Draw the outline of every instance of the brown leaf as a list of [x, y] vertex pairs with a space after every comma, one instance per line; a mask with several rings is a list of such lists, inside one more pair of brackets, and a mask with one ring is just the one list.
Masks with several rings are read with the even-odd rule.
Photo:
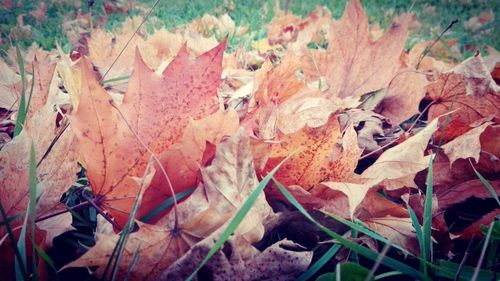
[[[233, 237], [226, 244], [225, 249], [231, 249], [229, 253], [218, 251], [205, 266], [208, 270], [198, 275], [203, 279], [218, 280], [227, 280], [227, 278], [235, 280], [289, 280], [294, 279], [306, 270], [312, 259], [312, 252], [303, 250], [300, 246], [288, 240], [282, 240], [272, 245], [261, 252], [252, 247], [252, 255], [248, 257], [247, 250], [242, 250]], [[164, 272], [159, 280], [184, 280], [193, 272], [214, 245], [216, 240], [213, 234], [208, 238], [195, 245], [189, 252], [171, 266]]]
[[295, 133], [287, 135], [283, 135], [279, 137], [279, 143], [272, 145], [270, 153], [269, 159], [263, 172], [264, 175], [272, 169], [285, 158], [293, 153], [297, 153], [291, 157], [275, 175], [276, 179], [286, 186], [291, 185], [298, 185], [308, 190], [317, 184], [323, 181], [327, 181], [331, 178], [335, 179], [342, 176], [342, 172], [335, 170], [336, 159], [332, 153], [337, 144], [337, 139], [340, 135], [340, 129], [336, 116], [332, 116], [327, 124], [318, 128], [309, 128], [305, 127], [301, 130]]
[[426, 76], [411, 69], [404, 69], [397, 73], [396, 75], [390, 83], [387, 89], [387, 93], [381, 103], [377, 108], [377, 112], [390, 119], [392, 124], [399, 124], [408, 119], [415, 114], [418, 113], [418, 109], [420, 102], [425, 95], [426, 90], [425, 88], [428, 83]]
[[[318, 57], [314, 58], [305, 57], [306, 64], [313, 65], [317, 63], [323, 65], [316, 67], [310, 66], [305, 69], [319, 69], [320, 75], [316, 75], [317, 71], [306, 71], [306, 75], [319, 77], [326, 76], [329, 87], [328, 98], [336, 97], [341, 98], [352, 97], [359, 97], [364, 94], [385, 88], [389, 83], [399, 68], [399, 58], [405, 44], [407, 34], [406, 27], [398, 24], [393, 24], [382, 38], [374, 42], [371, 39], [367, 17], [361, 5], [359, 0], [354, 0], [348, 4], [340, 21], [331, 24], [331, 35], [327, 52], [326, 59]], [[325, 68], [326, 72], [320, 72]]]
[[481, 125], [473, 129], [472, 129], [460, 136], [442, 146], [443, 151], [448, 157], [451, 165], [458, 159], [462, 159], [473, 158], [478, 164], [481, 150], [480, 136], [487, 127], [493, 124], [492, 122], [486, 122]]
[[478, 120], [486, 117], [497, 116], [500, 108], [500, 89], [493, 80], [486, 68], [481, 57], [478, 55], [468, 59], [447, 73], [440, 75], [437, 81], [430, 84], [427, 89], [429, 96], [434, 103], [429, 110], [429, 121], [442, 114], [455, 110], [458, 111], [451, 113], [451, 118], [458, 119], [467, 124], [470, 124]]
[[358, 136], [358, 141], [359, 147], [368, 151], [378, 150], [380, 147], [376, 140], [374, 138], [377, 136], [385, 136], [384, 128], [389, 127], [390, 123], [388, 121], [384, 116], [377, 114], [372, 111], [367, 111], [359, 109], [352, 109], [342, 112], [339, 116], [339, 120], [342, 129], [352, 125], [356, 129]]
[[[366, 169], [361, 175], [361, 177], [380, 183], [384, 180], [397, 180], [408, 176], [413, 177], [418, 172], [425, 169], [429, 166], [430, 155], [425, 156], [424, 152], [431, 137], [437, 128], [438, 121], [435, 119], [430, 123], [420, 132], [406, 140], [402, 143], [385, 151], [377, 160], [377, 161]], [[409, 186], [415, 186], [412, 179]]]
[[[228, 221], [259, 184], [255, 174], [248, 137], [241, 128], [234, 136], [225, 139], [217, 145], [216, 155], [210, 166], [202, 169], [202, 181], [190, 197], [180, 204], [178, 209], [179, 221], [184, 222], [184, 230], [189, 229], [189, 233], [194, 237], [201, 239], [209, 235]], [[240, 236], [242, 241], [257, 242], [262, 238], [263, 232], [262, 220], [270, 214], [271, 210], [262, 194], [235, 233]], [[172, 225], [175, 220], [174, 213], [171, 212], [156, 224], [161, 225]]]
[[[134, 254], [138, 252], [138, 257], [130, 273], [129, 280], [156, 280], [163, 270], [189, 250], [189, 245], [185, 240], [189, 240], [182, 231], [176, 235], [173, 234], [171, 229], [141, 223], [137, 222], [139, 230], [129, 235], [119, 266], [117, 278], [121, 280], [125, 277], [130, 266], [132, 265]], [[101, 276], [120, 236], [119, 234], [97, 234], [96, 245], [88, 250], [85, 254], [76, 260], [64, 266], [63, 268], [100, 266], [97, 270], [97, 275]]]

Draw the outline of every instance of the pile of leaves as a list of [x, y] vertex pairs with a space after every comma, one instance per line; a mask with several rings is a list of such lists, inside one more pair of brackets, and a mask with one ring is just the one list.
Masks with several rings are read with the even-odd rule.
[[[476, 54], [462, 62], [436, 60], [435, 54], [443, 55], [441, 45], [423, 41], [405, 50], [412, 14], [401, 14], [385, 32], [371, 27], [359, 0], [351, 1], [338, 21], [333, 18], [327, 8], [319, 7], [304, 18], [279, 10], [267, 27], [269, 36], [247, 47], [225, 52], [227, 38], [244, 34], [246, 27], [237, 27], [228, 15], [216, 17], [208, 15], [170, 31], [162, 28], [151, 33], [141, 33], [142, 19], [135, 17], [111, 32], [98, 28], [82, 31], [70, 54], [58, 49], [47, 52], [35, 46], [23, 51], [12, 47], [1, 64], [0, 195], [2, 222], [0, 229], [0, 275], [9, 278], [55, 278], [55, 270], [73, 274], [72, 267], [88, 268], [96, 277], [138, 280], [181, 280], [186, 278], [248, 280], [304, 280], [325, 272], [353, 270], [362, 276], [392, 270], [416, 280], [434, 276], [470, 278], [474, 264], [481, 275], [492, 276], [500, 258], [496, 254], [499, 226], [493, 222], [500, 212], [499, 158], [500, 56], [492, 48], [487, 56]], [[491, 240], [487, 262], [475, 251], [467, 260], [471, 247], [486, 244]], [[73, 243], [72, 251], [59, 260], [61, 244], [68, 247], [68, 236]], [[361, 265], [370, 267], [376, 259], [383, 267], [365, 271]]]

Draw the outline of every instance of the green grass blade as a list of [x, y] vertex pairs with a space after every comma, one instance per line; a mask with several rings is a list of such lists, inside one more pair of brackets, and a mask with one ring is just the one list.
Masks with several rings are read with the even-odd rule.
[[13, 135], [14, 137], [18, 135], [19, 135], [23, 128], [27, 113], [26, 105], [25, 88], [25, 77], [24, 62], [19, 48], [17, 44], [16, 46], [16, 50], [17, 60], [20, 72], [21, 80], [21, 93], [19, 106], [16, 120], [15, 125], [14, 133]]
[[122, 76], [118, 77], [105, 80], [104, 79], [101, 83], [103, 86], [104, 84], [116, 82], [128, 80], [131, 77], [128, 75], [126, 76]]
[[[364, 234], [376, 240], [378, 240], [386, 244], [389, 243], [388, 239], [387, 239], [381, 235], [371, 229], [368, 228], [364, 225], [347, 220], [337, 215], [322, 211], [323, 213], [337, 221], [342, 223], [347, 226], [351, 228], [351, 229]], [[392, 244], [393, 247], [399, 250], [404, 252], [406, 254], [411, 256], [415, 256], [413, 254], [409, 252], [405, 249], [396, 244]]]
[[374, 280], [379, 280], [390, 277], [404, 274], [398, 271], [389, 271], [391, 272], [386, 272], [378, 275], [374, 277]]
[[[419, 245], [420, 250], [422, 254], [422, 252], [424, 248], [423, 243], [423, 236], [422, 229], [419, 222], [417, 217], [414, 211], [409, 204], [407, 204], [407, 208], [412, 222], [412, 224], [415, 230]], [[420, 270], [423, 271], [426, 266], [425, 260], [424, 259], [420, 259]]]
[[493, 227], [494, 223], [492, 222], [488, 230], [481, 252], [480, 257], [478, 261], [473, 275], [471, 279], [471, 281], [475, 281], [478, 279], [479, 273], [481, 269], [482, 263], [487, 250], [488, 246], [491, 236], [493, 229]]
[[[426, 182], [426, 195], [424, 205], [423, 225], [422, 230], [422, 257], [425, 263], [432, 263], [431, 250], [432, 252], [432, 239], [431, 235], [432, 221], [432, 209], [433, 187], [433, 159], [432, 155], [429, 162], [428, 172]], [[428, 265], [424, 265], [423, 270], [425, 280], [430, 280], [428, 269]]]
[[308, 270], [299, 276], [296, 280], [299, 281], [307, 281], [326, 264], [332, 257], [336, 255], [339, 250], [341, 249], [341, 245], [337, 244], [334, 244], [322, 255], [320, 259], [319, 259], [311, 266], [310, 266]]
[[55, 274], [56, 280], [59, 280], [58, 272], [54, 262], [48, 254], [41, 248], [38, 245], [34, 244], [35, 249], [38, 254], [46, 263], [52, 269]]
[[26, 107], [26, 114], [29, 110], [33, 94], [35, 82], [35, 77], [34, 64], [32, 64], [32, 81], [30, 89], [30, 92], [28, 100]]
[[[157, 206], [152, 210], [140, 218], [138, 219], [143, 222], [148, 223], [156, 216], [173, 205], [174, 201], [173, 202], [173, 197], [170, 197], [163, 202]], [[192, 193], [195, 189], [196, 188], [192, 188], [183, 191], [176, 194], [176, 200], [179, 201], [181, 200]]]
[[[444, 260], [438, 260], [436, 263], [437, 270], [434, 271], [437, 276], [442, 278], [453, 279], [455, 278], [455, 274], [458, 270], [460, 266], [459, 264]], [[475, 270], [475, 268], [470, 266], [463, 266], [460, 276], [458, 280], [465, 281], [469, 281], [471, 280]], [[480, 270], [476, 280], [481, 281], [489, 281], [494, 280], [494, 272], [487, 270]]]
[[496, 192], [489, 182], [480, 174], [472, 164], [473, 163], [470, 163], [476, 175], [480, 180], [481, 182], [490, 193], [492, 196], [496, 201], [499, 206], [500, 206], [500, 201], [498, 196]]
[[29, 280], [28, 275], [26, 268], [26, 264], [23, 260], [22, 255], [19, 248], [17, 246], [17, 242], [11, 226], [7, 218], [7, 215], [4, 208], [0, 200], [0, 212], [3, 218], [3, 221], [6, 222], [5, 225], [9, 239], [10, 239], [14, 249], [15, 253], [15, 264], [16, 276], [16, 280], [23, 280], [27, 281]]
[[30, 150], [29, 167], [29, 199], [28, 213], [30, 221], [30, 236], [32, 247], [32, 268], [33, 280], [38, 280], [37, 261], [36, 256], [37, 258], [35, 247], [36, 244], [35, 235], [36, 206], [37, 202], [37, 190], [36, 157], [34, 145], [32, 141]]
[[[111, 276], [109, 280], [114, 281], [118, 273], [119, 267], [128, 238], [130, 234], [134, 229], [136, 214], [143, 195], [145, 177], [147, 177], [150, 170], [150, 166], [152, 162], [149, 162], [146, 170], [145, 174], [140, 183], [140, 187], [132, 209], [129, 216], [125, 226], [121, 232], [120, 236], [110, 257], [106, 266], [106, 269], [104, 273], [102, 278], [105, 278], [108, 269], [111, 263]], [[114, 258], [114, 263], [112, 262]]]
[[250, 195], [244, 203], [230, 222], [226, 229], [221, 235], [218, 240], [197, 268], [191, 274], [186, 280], [188, 281], [193, 279], [197, 273], [224, 244], [230, 236], [236, 229], [254, 204], [258, 197], [270, 181], [274, 175], [281, 167], [291, 156], [291, 155], [282, 161], [261, 181], [257, 187]]
[[[282, 193], [291, 204], [309, 220], [317, 226], [324, 232], [347, 248], [358, 253], [359, 254], [374, 261], [376, 261], [378, 257], [378, 253], [351, 241], [336, 233], [327, 228], [318, 222], [313, 218], [310, 215], [294, 197], [286, 189], [282, 184], [273, 179], [275, 183], [278, 187]], [[416, 279], [422, 279], [422, 274], [418, 271], [411, 267], [394, 259], [389, 257], [385, 257], [381, 263], [395, 270], [403, 273]]]

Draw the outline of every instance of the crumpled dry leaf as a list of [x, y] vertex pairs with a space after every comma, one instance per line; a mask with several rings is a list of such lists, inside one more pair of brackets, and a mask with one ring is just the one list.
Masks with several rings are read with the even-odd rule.
[[408, 119], [413, 115], [417, 113], [421, 99], [425, 96], [426, 88], [428, 82], [425, 75], [409, 68], [401, 70], [395, 76], [388, 86], [386, 95], [382, 101], [378, 106], [376, 111], [391, 120], [391, 124], [399, 124]]
[[206, 37], [208, 37], [214, 34], [219, 38], [226, 36], [233, 36], [236, 30], [236, 26], [234, 22], [229, 15], [225, 13], [218, 18], [212, 15], [206, 14], [188, 24], [187, 29], [192, 32], [198, 33]]
[[434, 103], [429, 110], [429, 121], [442, 114], [458, 109], [458, 111], [452, 112], [450, 118], [460, 120], [466, 124], [470, 124], [485, 117], [498, 116], [500, 105], [500, 88], [495, 82], [483, 62], [481, 56], [477, 55], [466, 60], [454, 68], [449, 72], [439, 76], [438, 80], [430, 84], [427, 88], [428, 94], [430, 98]]
[[[120, 262], [117, 278], [121, 280], [126, 276], [129, 267], [132, 263], [134, 254], [138, 252], [138, 258], [130, 273], [129, 280], [156, 280], [163, 270], [189, 250], [190, 246], [186, 241], [190, 241], [181, 230], [178, 234], [174, 235], [171, 229], [142, 223], [136, 222], [139, 227], [138, 232], [130, 233]], [[96, 245], [89, 249], [86, 253], [76, 260], [66, 265], [62, 268], [99, 266], [96, 273], [101, 276], [112, 252], [120, 236], [119, 234], [97, 234], [96, 241]]]
[[493, 21], [495, 17], [494, 11], [490, 10], [486, 10], [488, 11], [482, 11], [478, 16], [474, 16], [472, 17], [468, 20], [463, 23], [463, 26], [467, 29], [474, 32], [480, 29], [485, 25]]
[[385, 186], [390, 189], [397, 189], [404, 186], [392, 186], [388, 183], [392, 180], [396, 180], [407, 177], [404, 181], [407, 187], [417, 187], [412, 179], [416, 173], [428, 167], [431, 155], [425, 155], [424, 153], [430, 139], [433, 134], [437, 129], [438, 121], [437, 117], [423, 129], [415, 135], [409, 138], [402, 143], [385, 151], [378, 159], [361, 174], [362, 177], [379, 183], [386, 180]]
[[[202, 169], [203, 184], [210, 207], [216, 211], [216, 214], [221, 214], [230, 215], [235, 213], [256, 188], [258, 184], [258, 180], [256, 176], [248, 137], [241, 128], [234, 137], [224, 140], [218, 145], [215, 157], [210, 166]], [[264, 234], [263, 221], [272, 211], [265, 199], [262, 194], [250, 210], [247, 216], [234, 233], [250, 244], [259, 241]]]
[[339, 115], [339, 121], [342, 129], [352, 125], [357, 132], [358, 136], [358, 142], [359, 146], [367, 151], [373, 151], [379, 149], [380, 147], [374, 137], [379, 136], [385, 136], [384, 128], [390, 127], [390, 123], [388, 121], [384, 116], [377, 114], [372, 111], [368, 111], [359, 109], [351, 109], [345, 111]]
[[489, 126], [493, 124], [493, 122], [486, 122], [481, 125], [473, 129], [472, 129], [460, 136], [442, 146], [443, 151], [448, 157], [451, 165], [458, 159], [465, 159], [470, 157], [474, 159], [477, 164], [480, 156], [481, 148], [480, 137], [484, 130]]
[[327, 124], [318, 128], [309, 128], [305, 127], [296, 133], [278, 136], [279, 143], [272, 144], [269, 159], [263, 172], [263, 176], [288, 156], [296, 152], [283, 166], [275, 175], [275, 178], [285, 186], [292, 185], [298, 185], [308, 190], [317, 184], [323, 181], [327, 181], [331, 178], [337, 178], [341, 176], [341, 171], [335, 170], [335, 164], [337, 160], [332, 153], [337, 144], [337, 140], [341, 133], [339, 124], [335, 116], [331, 116]]
[[[261, 252], [252, 247], [252, 254], [249, 258], [243, 253], [233, 237], [226, 242], [224, 249], [231, 249], [228, 251], [218, 251], [205, 266], [208, 270], [198, 274], [199, 278], [194, 280], [227, 280], [228, 278], [232, 280], [284, 280], [291, 280], [297, 277], [306, 270], [312, 259], [312, 252], [303, 250], [300, 246], [286, 239], [275, 243]], [[215, 233], [197, 244], [181, 258], [169, 267], [162, 275], [159, 280], [184, 280], [193, 272], [213, 246], [219, 233]]]
[[304, 70], [307, 77], [316, 77], [315, 81], [322, 76], [326, 76], [327, 82], [330, 87], [327, 93], [328, 98], [337, 97], [342, 99], [348, 97], [359, 97], [364, 94], [385, 88], [389, 83], [400, 66], [399, 59], [407, 37], [406, 26], [394, 23], [382, 38], [374, 42], [372, 41], [369, 29], [368, 20], [359, 0], [355, 0], [348, 4], [340, 21], [332, 23], [329, 41], [329, 47], [326, 54], [321, 55], [322, 51], [311, 52], [311, 56], [304, 56], [305, 65]]

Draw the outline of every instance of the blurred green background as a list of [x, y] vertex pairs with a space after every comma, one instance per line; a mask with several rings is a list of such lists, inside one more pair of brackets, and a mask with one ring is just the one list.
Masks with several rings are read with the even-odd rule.
[[[118, 26], [126, 19], [136, 15], [145, 15], [157, 0], [46, 0], [40, 1], [0, 0], [2, 4], [0, 11], [0, 49], [3, 53], [13, 43], [26, 47], [36, 42], [45, 49], [54, 49], [56, 40], [67, 50], [72, 49], [63, 27], [63, 23], [77, 19], [77, 14], [91, 16], [94, 26], [103, 26], [108, 29]], [[395, 16], [403, 12], [413, 11], [417, 16], [421, 26], [412, 33], [408, 42], [410, 46], [419, 41], [435, 39], [454, 18], [460, 20], [443, 38], [458, 38], [458, 47], [464, 56], [478, 49], [483, 49], [488, 45], [498, 50], [500, 49], [500, 38], [498, 13], [500, 9], [500, 1], [474, 0], [449, 0], [421, 1], [371, 0], [362, 2], [372, 24], [377, 23], [386, 28]], [[184, 1], [160, 0], [145, 25], [150, 29], [165, 26], [171, 28], [189, 22], [205, 13], [216, 15], [228, 13], [238, 25], [248, 25], [249, 31], [244, 40], [252, 40], [266, 37], [265, 24], [273, 18], [275, 1], [220, 0], [194, 0]], [[292, 0], [287, 2], [281, 1], [282, 10], [287, 6], [294, 14], [305, 16], [318, 5], [327, 6], [335, 18], [340, 18], [347, 0], [314, 0], [302, 1]], [[242, 43], [242, 38], [233, 38], [230, 42], [231, 47]]]

